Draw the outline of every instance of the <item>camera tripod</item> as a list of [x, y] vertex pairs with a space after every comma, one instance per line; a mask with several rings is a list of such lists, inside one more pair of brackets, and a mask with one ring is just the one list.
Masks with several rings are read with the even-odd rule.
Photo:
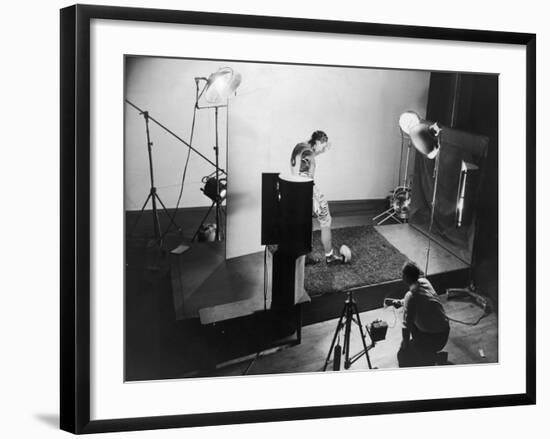
[[[339, 319], [323, 369], [323, 371], [326, 371], [331, 356], [335, 350], [335, 344], [341, 330], [344, 329], [344, 341], [342, 354], [345, 355], [344, 368], [347, 369], [360, 358], [365, 355], [369, 369], [372, 369], [368, 350], [374, 346], [374, 342], [369, 346], [367, 346], [359, 314], [357, 305], [353, 297], [353, 291], [347, 291], [347, 295], [342, 313]], [[356, 323], [359, 329], [364, 350], [352, 356], [350, 354], [350, 344], [352, 323]], [[333, 358], [334, 363], [339, 365], [339, 359]], [[369, 330], [365, 327], [366, 332], [372, 340]], [[335, 370], [339, 370], [339, 367], [335, 368]]]

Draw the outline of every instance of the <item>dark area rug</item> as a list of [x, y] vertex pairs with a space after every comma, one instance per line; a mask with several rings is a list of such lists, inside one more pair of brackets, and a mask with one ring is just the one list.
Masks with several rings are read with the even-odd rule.
[[401, 253], [370, 225], [333, 229], [332, 234], [333, 247], [338, 250], [342, 244], [346, 244], [352, 250], [352, 259], [351, 264], [327, 266], [324, 260], [324, 253], [320, 238], [320, 231], [314, 231], [313, 236], [313, 257], [321, 258], [321, 262], [314, 265], [305, 266], [305, 288], [309, 295], [313, 297], [327, 293], [344, 291], [351, 288], [400, 279], [402, 266], [407, 261], [407, 257]]

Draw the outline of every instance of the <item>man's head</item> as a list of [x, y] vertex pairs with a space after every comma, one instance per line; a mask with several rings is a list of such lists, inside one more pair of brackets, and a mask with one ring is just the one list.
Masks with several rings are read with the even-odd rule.
[[402, 278], [405, 283], [409, 286], [417, 282], [422, 273], [418, 265], [411, 261], [405, 263], [402, 269]]
[[319, 130], [314, 132], [311, 136], [311, 138], [308, 143], [310, 144], [316, 153], [320, 153], [328, 149], [330, 145], [328, 141], [328, 137], [326, 133]]

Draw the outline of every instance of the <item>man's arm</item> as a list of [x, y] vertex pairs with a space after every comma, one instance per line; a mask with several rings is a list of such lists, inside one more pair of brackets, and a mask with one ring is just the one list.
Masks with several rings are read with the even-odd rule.
[[415, 310], [413, 297], [411, 291], [408, 291], [405, 295], [404, 299], [402, 300], [404, 309], [403, 313], [402, 342], [403, 346], [407, 348], [410, 338], [410, 329], [414, 322], [414, 318]]
[[402, 345], [405, 349], [408, 347], [410, 339], [410, 330], [404, 327], [402, 329]]
[[313, 148], [314, 156], [317, 156], [327, 151], [331, 148], [331, 144], [329, 143], [327, 143], [324, 147], [320, 148]]

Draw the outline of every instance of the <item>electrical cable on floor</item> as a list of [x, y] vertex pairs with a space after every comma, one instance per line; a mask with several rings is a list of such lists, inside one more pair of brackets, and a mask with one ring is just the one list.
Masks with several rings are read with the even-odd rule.
[[484, 312], [476, 321], [472, 322], [465, 322], [460, 320], [454, 319], [448, 316], [447, 317], [448, 320], [453, 322], [469, 326], [475, 326], [484, 318], [490, 314], [488, 313], [484, 311]]
[[385, 304], [386, 299], [390, 298], [389, 297], [385, 297], [383, 300], [383, 309], [386, 310], [388, 309], [386, 308], [392, 308], [394, 319], [393, 324], [391, 325], [388, 324], [388, 328], [393, 328], [397, 326], [398, 317], [397, 316], [397, 309], [393, 306], [389, 306]]
[[[397, 315], [397, 311], [394, 306], [393, 308], [392, 306], [393, 310], [394, 320], [392, 324], [388, 324], [388, 328], [393, 328], [397, 326], [397, 322], [398, 320]], [[388, 308], [387, 306], [386, 308]]]
[[[170, 219], [170, 224], [172, 224], [175, 217], [177, 213], [181, 200], [183, 193], [184, 184], [188, 167], [191, 152], [191, 148], [188, 148], [188, 150], [183, 172], [181, 181], [180, 186], [180, 190], [175, 208]], [[190, 144], [192, 147], [194, 134], [197, 108], [195, 107], [193, 112], [193, 116], [190, 135], [189, 146]], [[162, 237], [166, 235], [169, 229], [167, 229], [164, 233]]]

